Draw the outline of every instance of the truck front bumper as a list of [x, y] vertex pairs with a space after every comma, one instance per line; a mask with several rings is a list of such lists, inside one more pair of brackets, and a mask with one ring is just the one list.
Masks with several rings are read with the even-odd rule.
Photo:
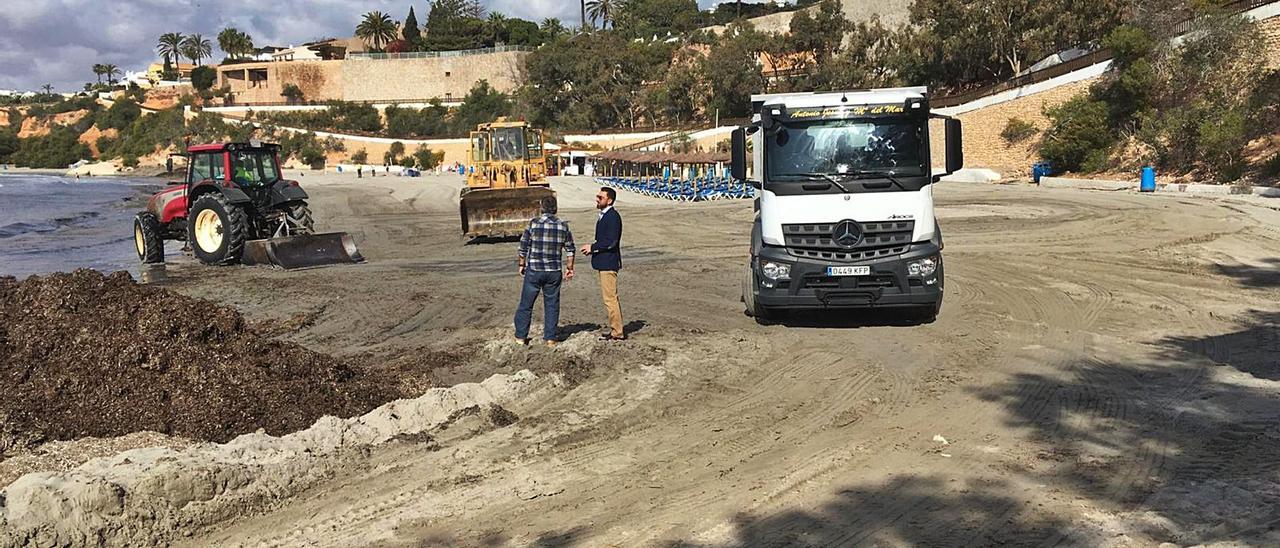
[[[753, 260], [755, 300], [761, 306], [774, 309], [920, 308], [939, 305], [943, 297], [943, 266], [939, 247], [931, 242], [912, 244], [908, 251], [897, 256], [854, 263], [844, 263], [796, 257], [780, 247], [763, 247]], [[771, 280], [766, 278], [761, 270], [761, 264], [766, 261], [790, 264], [790, 274], [787, 279]], [[911, 275], [908, 268], [911, 263], [929, 257], [936, 257], [937, 270], [929, 276]], [[832, 266], [870, 266], [870, 274], [863, 276], [828, 276], [827, 268]]]

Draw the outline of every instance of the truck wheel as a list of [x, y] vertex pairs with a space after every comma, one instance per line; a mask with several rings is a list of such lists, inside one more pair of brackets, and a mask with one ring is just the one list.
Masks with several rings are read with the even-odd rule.
[[755, 299], [755, 282], [753, 269], [749, 266], [745, 270], [745, 275], [742, 287], [742, 298], [745, 308], [745, 315], [755, 318], [760, 323], [766, 322], [773, 316], [770, 310], [758, 304]]
[[221, 194], [211, 193], [200, 196], [192, 205], [188, 219], [188, 240], [197, 259], [208, 265], [225, 265], [239, 262], [244, 248], [245, 235], [248, 231], [245, 213], [240, 207], [229, 204]]
[[145, 264], [153, 264], [162, 263], [164, 258], [163, 240], [161, 236], [161, 225], [156, 215], [150, 212], [140, 212], [135, 217], [134, 227], [135, 247], [140, 261]]
[[308, 205], [304, 202], [296, 202], [288, 204], [285, 208], [285, 212], [290, 226], [296, 229], [302, 234], [310, 234], [314, 233], [314, 222], [313, 217]]
[[941, 300], [934, 305], [929, 305], [918, 308], [913, 315], [913, 319], [920, 324], [929, 324], [934, 322], [939, 314], [942, 306]]

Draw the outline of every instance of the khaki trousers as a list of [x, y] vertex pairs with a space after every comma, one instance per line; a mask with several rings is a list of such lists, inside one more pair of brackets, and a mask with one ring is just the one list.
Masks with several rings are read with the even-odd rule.
[[624, 336], [623, 325], [623, 319], [617, 292], [617, 283], [618, 271], [599, 271], [600, 283], [604, 305], [607, 311], [609, 326], [611, 331], [611, 335], [615, 337], [620, 337]]

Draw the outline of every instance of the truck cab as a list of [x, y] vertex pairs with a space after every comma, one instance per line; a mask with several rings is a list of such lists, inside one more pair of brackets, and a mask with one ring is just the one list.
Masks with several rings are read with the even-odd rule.
[[[743, 299], [747, 313], [763, 320], [789, 310], [904, 310], [923, 322], [931, 322], [941, 310], [944, 290], [942, 234], [934, 215], [932, 184], [963, 166], [960, 120], [930, 113], [926, 87], [838, 92], [754, 95], [751, 124], [732, 133], [732, 174], [759, 189], [751, 235], [751, 255], [743, 280]], [[931, 159], [930, 119], [941, 119], [945, 132], [945, 169], [935, 172]]]

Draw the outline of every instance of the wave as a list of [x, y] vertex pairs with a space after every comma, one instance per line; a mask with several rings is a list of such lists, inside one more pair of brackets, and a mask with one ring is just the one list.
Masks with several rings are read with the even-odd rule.
[[102, 213], [95, 211], [88, 211], [75, 214], [71, 216], [59, 217], [40, 222], [18, 222], [0, 226], [0, 238], [10, 238], [27, 234], [35, 234], [53, 232], [63, 228], [78, 225], [100, 217]]

